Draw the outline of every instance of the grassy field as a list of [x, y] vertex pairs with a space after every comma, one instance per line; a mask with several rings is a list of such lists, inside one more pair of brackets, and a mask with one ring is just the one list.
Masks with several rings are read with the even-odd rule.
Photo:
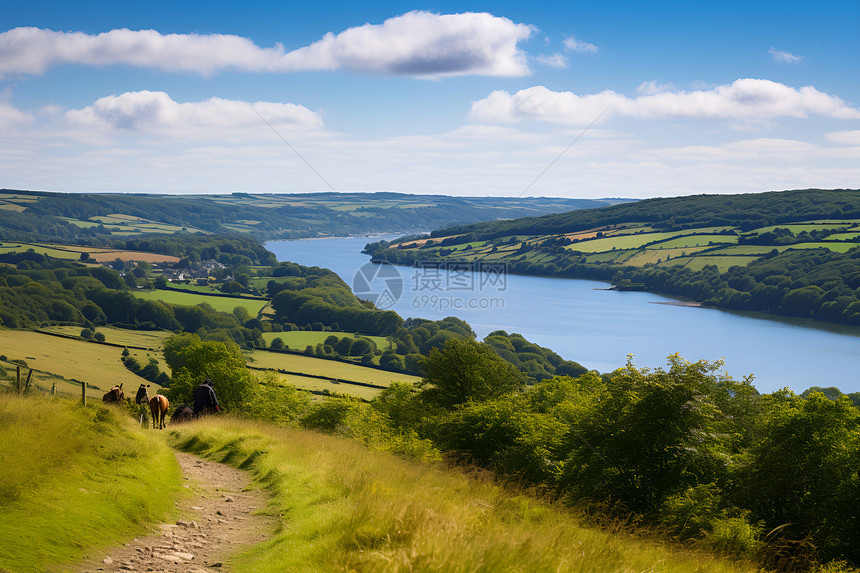
[[707, 265], [713, 265], [717, 266], [720, 272], [724, 272], [733, 266], [745, 266], [759, 257], [755, 256], [701, 256], [699, 257], [686, 257], [672, 262], [678, 264], [683, 264], [688, 268], [695, 271], [699, 271]]
[[271, 540], [246, 552], [235, 563], [237, 571], [276, 572], [286, 571], [439, 572], [609, 572], [752, 572], [757, 569], [747, 563], [730, 561], [615, 531], [605, 531], [583, 526], [571, 512], [539, 501], [522, 492], [504, 489], [488, 478], [478, 479], [434, 465], [414, 463], [385, 453], [369, 451], [358, 442], [306, 432], [227, 420], [213, 420], [170, 430], [169, 441], [178, 448], [249, 470], [273, 496], [268, 512], [282, 517], [283, 525]]
[[[105, 341], [109, 343], [143, 347], [155, 350], [159, 349], [165, 338], [169, 337], [173, 333], [165, 331], [145, 331], [124, 329], [108, 327], [98, 327], [93, 331], [102, 333], [105, 337]], [[58, 333], [71, 336], [78, 336], [83, 328], [79, 326], [50, 326], [40, 330]]]
[[0, 562], [0, 570], [18, 573], [77, 570], [76, 563], [104, 547], [115, 545], [148, 531], [153, 525], [174, 515], [174, 502], [182, 492], [179, 465], [163, 439], [143, 430], [129, 416], [121, 415], [117, 407], [107, 408], [98, 401], [83, 409], [75, 401], [48, 397], [4, 395], [0, 401]]
[[[281, 338], [291, 349], [304, 350], [308, 345], [315, 346], [319, 343], [323, 343], [327, 337], [333, 335], [339, 338], [347, 337], [355, 338], [355, 333], [326, 331], [292, 331], [288, 332], [271, 332], [263, 333], [263, 337], [268, 345], [276, 338]], [[378, 336], [361, 336], [373, 340], [381, 351], [390, 348], [390, 341], [384, 337]]]
[[167, 303], [192, 306], [204, 302], [210, 305], [218, 311], [232, 313], [233, 309], [238, 306], [246, 308], [251, 316], [256, 316], [267, 303], [267, 301], [236, 297], [222, 297], [199, 295], [168, 290], [136, 290], [132, 292], [136, 297], [148, 300], [160, 300]]
[[288, 371], [350, 381], [367, 383], [386, 387], [396, 380], [412, 384], [419, 382], [421, 377], [400, 373], [390, 372], [343, 362], [287, 353], [278, 353], [259, 350], [244, 353], [249, 359], [249, 365], [255, 367], [275, 370], [280, 369]]
[[275, 373], [276, 378], [282, 383], [292, 385], [299, 389], [314, 392], [328, 392], [334, 394], [342, 394], [369, 401], [378, 396], [381, 390], [376, 388], [335, 382], [331, 380], [326, 380], [305, 376], [289, 374]]
[[660, 243], [649, 248], [667, 249], [680, 248], [685, 248], [726, 244], [736, 244], [739, 238], [734, 235], [691, 235], [693, 236], [679, 237]]
[[[57, 381], [57, 392], [80, 396], [80, 384], [68, 381], [72, 379], [85, 381], [97, 388], [88, 388], [87, 397], [101, 400], [104, 393], [114, 385], [122, 383], [126, 393], [133, 392], [144, 380], [127, 370], [120, 360], [122, 349], [94, 343], [51, 336], [30, 331], [0, 329], [0, 354], [6, 355], [8, 360], [17, 359], [25, 360], [29, 368], [56, 375], [34, 374], [34, 382], [44, 390], [50, 390], [53, 381]], [[147, 354], [144, 350], [131, 352], [144, 366], [147, 362]], [[14, 366], [5, 363], [8, 373], [14, 374]], [[160, 354], [152, 353], [153, 358], [160, 358]], [[22, 367], [22, 378], [28, 369]]]

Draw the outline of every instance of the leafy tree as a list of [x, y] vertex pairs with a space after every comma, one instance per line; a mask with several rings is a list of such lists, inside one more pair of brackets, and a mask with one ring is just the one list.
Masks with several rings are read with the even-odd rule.
[[769, 410], [762, 438], [752, 449], [750, 463], [737, 477], [743, 493], [743, 503], [771, 529], [783, 525], [790, 540], [811, 536], [825, 559], [840, 557], [860, 562], [860, 528], [857, 523], [860, 512], [860, 483], [857, 472], [860, 455], [860, 412], [846, 396], [833, 401], [820, 392], [812, 392], [805, 400], [789, 395]]
[[719, 437], [724, 420], [712, 397], [714, 390], [723, 380], [717, 371], [721, 364], [702, 361], [690, 363], [673, 354], [668, 369], [638, 369], [630, 362], [612, 376], [600, 401], [591, 408], [580, 424], [572, 429], [570, 458], [566, 462], [561, 484], [573, 498], [610, 499], [638, 512], [653, 511], [668, 496], [695, 484], [712, 482], [725, 477], [727, 453]]
[[278, 337], [277, 337], [272, 340], [272, 341], [270, 345], [270, 348], [274, 350], [280, 350], [284, 348], [285, 344], [282, 338]]
[[174, 348], [175, 353], [180, 354], [182, 366], [173, 370], [173, 381], [170, 387], [168, 397], [179, 402], [191, 402], [193, 389], [206, 378], [212, 379], [221, 404], [226, 411], [241, 410], [253, 393], [256, 381], [252, 374], [246, 369], [244, 357], [237, 346], [215, 341], [201, 341], [198, 336], [190, 339], [190, 343], [178, 350]]
[[423, 362], [424, 378], [421, 383], [422, 395], [428, 402], [445, 408], [449, 408], [473, 401], [481, 401], [497, 397], [523, 387], [523, 376], [514, 366], [500, 357], [488, 345], [469, 340], [451, 339], [446, 342], [442, 350], [433, 349]]

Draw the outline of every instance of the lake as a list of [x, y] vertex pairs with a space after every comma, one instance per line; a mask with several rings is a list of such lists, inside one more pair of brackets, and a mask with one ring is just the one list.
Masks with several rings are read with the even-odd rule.
[[764, 393], [787, 387], [799, 393], [811, 386], [836, 386], [846, 393], [860, 391], [860, 328], [770, 317], [756, 314], [677, 305], [677, 299], [644, 292], [623, 292], [604, 290], [610, 285], [595, 281], [507, 275], [492, 267], [471, 273], [468, 268], [415, 268], [384, 265], [365, 266], [370, 258], [360, 252], [366, 243], [392, 237], [323, 239], [267, 242], [265, 246], [280, 259], [304, 265], [330, 268], [341, 276], [363, 299], [381, 295], [376, 305], [394, 310], [403, 317], [438, 319], [453, 315], [469, 322], [480, 340], [495, 329], [520, 333], [529, 340], [552, 349], [565, 358], [605, 373], [624, 365], [629, 353], [638, 367], [666, 366], [666, 357], [676, 352], [689, 361], [726, 359], [724, 369], [737, 380], [753, 373], [755, 387]]

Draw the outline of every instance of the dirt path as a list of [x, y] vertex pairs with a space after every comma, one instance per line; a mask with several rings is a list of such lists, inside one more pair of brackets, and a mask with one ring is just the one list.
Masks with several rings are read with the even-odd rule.
[[230, 571], [223, 562], [227, 557], [250, 545], [262, 541], [274, 530], [275, 519], [251, 514], [258, 509], [265, 507], [267, 497], [259, 490], [244, 491], [250, 481], [244, 472], [222, 464], [206, 461], [189, 454], [176, 452], [183, 474], [194, 494], [179, 502], [180, 518], [174, 523], [159, 524], [157, 533], [134, 540], [84, 564], [79, 571], [84, 572], [104, 571], [115, 572], [170, 572], [197, 573]]

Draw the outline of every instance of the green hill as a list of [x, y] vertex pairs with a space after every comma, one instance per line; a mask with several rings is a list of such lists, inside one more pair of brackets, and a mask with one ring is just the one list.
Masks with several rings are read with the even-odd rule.
[[451, 227], [433, 232], [429, 236], [368, 244], [366, 251], [378, 260], [411, 265], [426, 261], [490, 262], [505, 265], [509, 273], [607, 280], [620, 289], [652, 290], [680, 296], [717, 307], [760, 311], [860, 326], [860, 190], [803, 190], [755, 194], [697, 196], [650, 200], [546, 216]]

